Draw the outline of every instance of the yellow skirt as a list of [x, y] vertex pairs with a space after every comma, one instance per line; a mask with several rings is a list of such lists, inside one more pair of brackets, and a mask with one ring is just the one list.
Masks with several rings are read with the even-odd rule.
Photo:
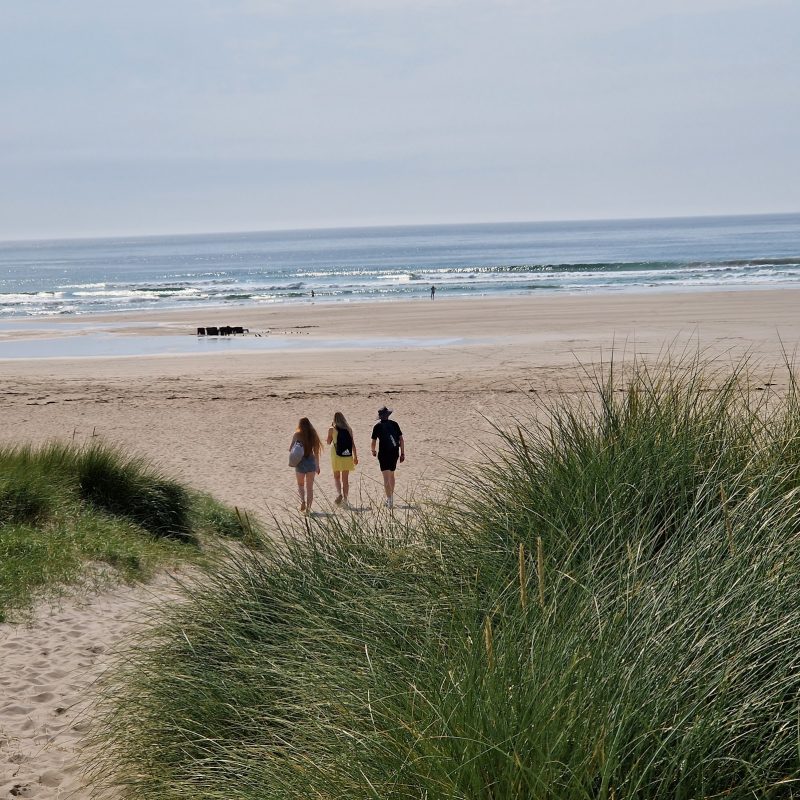
[[355, 468], [354, 460], [352, 456], [342, 456], [336, 455], [335, 448], [331, 448], [331, 460], [332, 470], [335, 472], [346, 472], [353, 471]]
[[331, 463], [333, 472], [348, 472], [356, 470], [353, 456], [339, 456], [336, 452], [336, 443], [338, 436], [338, 432], [334, 427], [331, 448]]

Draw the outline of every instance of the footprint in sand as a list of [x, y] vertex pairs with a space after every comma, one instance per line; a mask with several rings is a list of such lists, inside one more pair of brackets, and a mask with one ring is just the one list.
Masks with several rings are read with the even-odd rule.
[[64, 775], [54, 770], [47, 770], [40, 775], [39, 781], [42, 785], [51, 788], [56, 788], [64, 781]]

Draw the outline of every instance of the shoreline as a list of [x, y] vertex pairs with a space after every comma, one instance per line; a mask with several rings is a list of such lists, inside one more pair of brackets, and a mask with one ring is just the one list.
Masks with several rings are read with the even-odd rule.
[[[683, 315], [685, 321], [696, 323], [713, 321], [701, 314], [726, 306], [741, 312], [757, 301], [766, 302], [786, 313], [790, 296], [800, 301], [800, 287], [764, 287], [703, 288], [685, 287], [667, 290], [597, 292], [593, 293], [460, 296], [438, 296], [433, 302], [428, 296], [366, 300], [343, 303], [312, 299], [302, 303], [250, 304], [239, 306], [220, 305], [89, 313], [82, 315], [52, 315], [0, 318], [0, 342], [41, 331], [63, 334], [70, 330], [92, 329], [124, 334], [169, 334], [177, 328], [194, 335], [196, 327], [235, 322], [258, 331], [276, 329], [315, 329], [321, 326], [313, 321], [317, 316], [328, 322], [335, 318], [348, 321], [359, 314], [380, 312], [383, 322], [388, 321], [392, 331], [407, 331], [407, 327], [397, 324], [399, 315], [409, 311], [415, 321], [430, 323], [431, 310], [443, 316], [439, 327], [466, 322], [468, 313], [474, 326], [486, 328], [487, 322], [495, 331], [503, 329], [486, 318], [499, 313], [508, 315], [509, 322], [519, 321], [527, 311], [535, 311], [552, 320], [560, 312], [594, 311], [605, 317], [624, 307], [658, 310], [676, 322]], [[375, 320], [369, 319], [354, 329], [369, 332]], [[669, 308], [678, 300], [685, 311], [682, 315]]]
[[[225, 303], [219, 302], [197, 303], [186, 301], [176, 305], [133, 309], [120, 308], [113, 310], [87, 310], [77, 313], [43, 313], [19, 316], [0, 316], [0, 329], [7, 324], [25, 324], [36, 321], [46, 323], [76, 323], [86, 320], [107, 320], [131, 317], [178, 316], [221, 311], [268, 312], [274, 310], [294, 310], [312, 306], [326, 308], [348, 309], [363, 306], [386, 306], [434, 302], [461, 303], [554, 301], [605, 300], [612, 298], [651, 298], [655, 296], [716, 295], [747, 293], [800, 292], [800, 281], [722, 285], [716, 284], [671, 285], [666, 283], [648, 286], [599, 287], [590, 289], [555, 289], [551, 288], [479, 290], [474, 293], [454, 292], [449, 294], [446, 284], [436, 284], [435, 276], [429, 281], [421, 282], [422, 288], [417, 292], [399, 296], [393, 295], [360, 298], [334, 297], [318, 291], [313, 298], [305, 291], [294, 297], [262, 302], [251, 300]], [[430, 284], [437, 285], [436, 301], [431, 301], [429, 292]]]

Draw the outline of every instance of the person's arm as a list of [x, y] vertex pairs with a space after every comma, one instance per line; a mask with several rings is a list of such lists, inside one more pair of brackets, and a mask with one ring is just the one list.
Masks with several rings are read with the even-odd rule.
[[297, 433], [295, 432], [292, 436], [288, 450], [289, 448], [290, 452], [293, 446], [297, 440]]
[[373, 457], [377, 456], [376, 447], [377, 437], [373, 436], [371, 440], [371, 452]]
[[405, 458], [405, 454], [404, 439], [401, 433], [399, 438], [400, 454], [399, 461], [404, 463]]
[[353, 440], [353, 448], [352, 446], [353, 454], [353, 461], [356, 466], [358, 463], [358, 459], [357, 450], [354, 438]]
[[328, 431], [326, 442], [327, 446], [328, 445], [332, 444], [333, 440], [333, 427], [330, 427]]

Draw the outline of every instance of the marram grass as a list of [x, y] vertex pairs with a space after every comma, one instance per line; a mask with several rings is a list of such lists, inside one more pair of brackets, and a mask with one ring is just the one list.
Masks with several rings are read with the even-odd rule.
[[506, 433], [489, 466], [463, 478], [446, 507], [416, 516], [340, 516], [312, 521], [307, 530], [286, 530], [281, 541], [225, 561], [178, 611], [143, 640], [111, 685], [99, 774], [136, 800], [339, 798], [499, 800], [507, 798], [793, 798], [800, 768], [800, 414], [794, 381], [778, 396], [751, 391], [745, 367], [723, 374], [698, 360], [600, 376], [586, 404], [549, 406]]
[[117, 448], [98, 442], [82, 447], [54, 443], [37, 448], [26, 446], [0, 448], [0, 622], [10, 611], [28, 608], [35, 597], [87, 578], [89, 563], [111, 566], [117, 575], [129, 580], [147, 577], [157, 565], [172, 561], [198, 558], [198, 536], [205, 534], [242, 537], [242, 528], [234, 513], [207, 497], [196, 494], [165, 476], [141, 458], [130, 457]]

